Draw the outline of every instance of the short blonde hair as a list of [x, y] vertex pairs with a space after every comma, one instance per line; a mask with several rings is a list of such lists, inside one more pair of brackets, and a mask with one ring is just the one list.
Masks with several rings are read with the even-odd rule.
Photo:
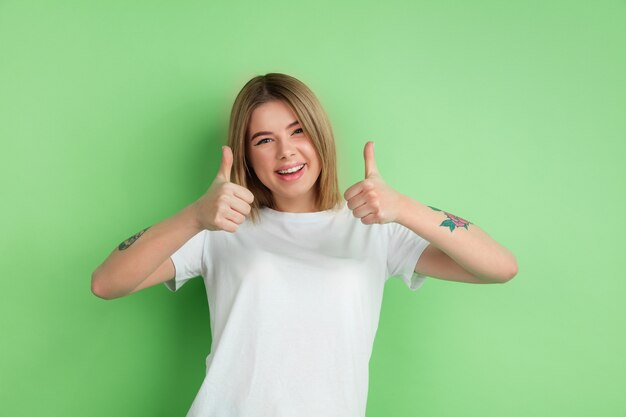
[[236, 97], [231, 111], [228, 135], [228, 145], [233, 151], [233, 162], [231, 181], [250, 190], [254, 196], [250, 216], [254, 225], [260, 220], [259, 209], [263, 207], [276, 208], [272, 193], [258, 178], [250, 167], [246, 144], [249, 135], [248, 131], [252, 113], [259, 106], [265, 103], [278, 100], [286, 104], [296, 115], [305, 133], [311, 140], [321, 161], [321, 173], [315, 184], [317, 211], [337, 209], [343, 200], [338, 185], [335, 141], [332, 127], [327, 115], [316, 96], [305, 84], [293, 77], [282, 73], [268, 73], [264, 75], [256, 76], [247, 82]]

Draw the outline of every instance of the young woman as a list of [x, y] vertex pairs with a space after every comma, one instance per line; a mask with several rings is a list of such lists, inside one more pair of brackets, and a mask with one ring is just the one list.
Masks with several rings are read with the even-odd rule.
[[238, 94], [231, 112], [228, 141], [217, 176], [204, 195], [172, 217], [142, 231], [122, 243], [92, 275], [92, 292], [103, 299], [118, 298], [162, 282], [173, 292], [191, 278], [202, 275], [207, 292], [212, 332], [212, 349], [206, 360], [206, 376], [186, 416], [215, 416], [364, 417], [368, 388], [368, 366], [378, 322], [384, 286], [388, 278], [399, 275], [411, 290], [419, 289], [426, 277], [473, 283], [504, 283], [518, 272], [515, 257], [472, 223], [396, 192], [384, 182], [375, 162], [373, 142], [366, 143], [364, 152], [365, 178], [340, 194], [338, 186], [335, 147], [332, 127], [315, 94], [300, 81], [285, 74], [271, 73], [251, 79]]

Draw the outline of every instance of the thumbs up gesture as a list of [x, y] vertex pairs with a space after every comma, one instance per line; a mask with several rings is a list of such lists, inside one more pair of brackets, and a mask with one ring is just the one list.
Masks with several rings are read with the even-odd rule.
[[376, 223], [381, 224], [397, 221], [400, 213], [403, 202], [403, 195], [399, 193], [387, 185], [379, 173], [374, 156], [374, 142], [370, 141], [366, 143], [364, 150], [365, 170], [365, 179], [353, 185], [345, 191], [344, 197], [347, 201], [348, 208], [352, 210], [355, 217], [361, 219], [362, 224], [372, 224]]
[[232, 233], [236, 231], [239, 225], [243, 223], [246, 217], [251, 211], [251, 205], [254, 200], [254, 195], [246, 188], [231, 182], [230, 181], [233, 162], [233, 155], [230, 147], [224, 146], [222, 150], [222, 159], [220, 168], [208, 191], [192, 205], [195, 207], [196, 219], [203, 228], [211, 231], [224, 230]]

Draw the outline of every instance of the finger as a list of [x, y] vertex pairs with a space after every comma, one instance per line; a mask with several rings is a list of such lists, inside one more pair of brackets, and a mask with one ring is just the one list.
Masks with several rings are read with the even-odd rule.
[[226, 181], [230, 182], [231, 172], [233, 161], [233, 156], [231, 148], [227, 146], [223, 146], [222, 151], [222, 156], [221, 165], [218, 172], [217, 176], [222, 178], [225, 182]]
[[372, 213], [369, 214], [361, 217], [361, 222], [368, 225], [378, 223], [376, 216]]
[[365, 146], [364, 150], [365, 168], [365, 178], [373, 174], [378, 174], [378, 171], [374, 156], [374, 141], [368, 141]]
[[363, 204], [353, 210], [353, 215], [357, 218], [363, 218], [375, 212], [375, 211], [371, 206], [367, 204]]
[[358, 194], [363, 190], [363, 182], [358, 182], [346, 190], [344, 194], [344, 199], [349, 200]]
[[367, 203], [367, 197], [364, 193], [360, 193], [355, 196], [349, 200], [348, 201], [348, 207], [350, 210], [354, 210], [362, 206]]
[[247, 216], [251, 210], [251, 206], [246, 201], [241, 199], [234, 196], [229, 201], [229, 206], [232, 210], [237, 212], [243, 215], [243, 216]]
[[245, 215], [231, 208], [228, 212], [224, 214], [224, 219], [228, 220], [238, 225], [243, 223], [245, 221], [246, 217]]
[[219, 226], [220, 230], [223, 230], [231, 233], [235, 233], [237, 230], [239, 226], [239, 224], [228, 218], [223, 218], [221, 225]]
[[254, 196], [252, 192], [248, 189], [244, 187], [237, 184], [232, 184], [235, 186], [233, 192], [235, 196], [249, 204], [252, 204], [254, 200]]

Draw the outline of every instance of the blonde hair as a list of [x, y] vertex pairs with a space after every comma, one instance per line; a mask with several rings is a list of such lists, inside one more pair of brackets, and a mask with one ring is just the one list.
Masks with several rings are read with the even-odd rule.
[[305, 133], [311, 140], [321, 161], [321, 172], [314, 186], [318, 211], [338, 209], [343, 200], [338, 185], [335, 142], [331, 124], [321, 104], [315, 95], [305, 84], [293, 77], [282, 73], [269, 73], [257, 76], [247, 82], [236, 97], [231, 111], [228, 135], [228, 145], [233, 151], [233, 161], [231, 181], [250, 190], [254, 196], [250, 216], [254, 225], [260, 220], [259, 209], [263, 207], [276, 208], [272, 193], [258, 178], [250, 166], [246, 144], [248, 137], [248, 129], [252, 113], [258, 106], [271, 101], [282, 101], [295, 113]]

